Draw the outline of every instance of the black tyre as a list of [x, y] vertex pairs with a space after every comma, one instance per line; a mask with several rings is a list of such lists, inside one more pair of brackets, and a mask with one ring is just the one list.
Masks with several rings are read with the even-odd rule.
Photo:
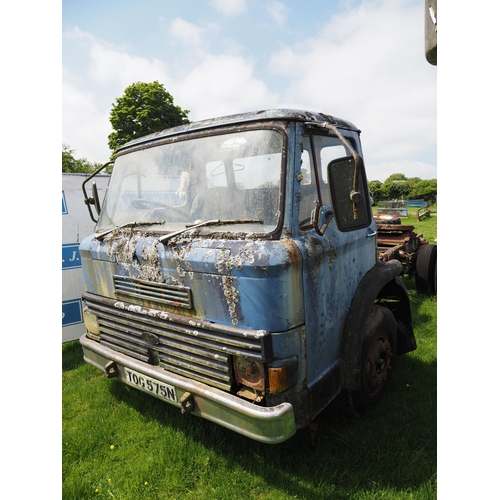
[[360, 390], [343, 390], [341, 396], [341, 406], [343, 410], [352, 415], [361, 415], [379, 403], [386, 391], [392, 377], [395, 358], [397, 350], [397, 332], [396, 323], [393, 315], [385, 306], [374, 305], [365, 323], [362, 347], [360, 374]]
[[419, 247], [417, 251], [416, 260], [415, 276], [417, 293], [418, 292], [425, 295], [435, 295], [437, 292], [437, 245], [426, 244]]

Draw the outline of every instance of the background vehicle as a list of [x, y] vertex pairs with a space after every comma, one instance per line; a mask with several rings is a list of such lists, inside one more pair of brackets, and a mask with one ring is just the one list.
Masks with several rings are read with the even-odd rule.
[[190, 123], [132, 141], [118, 151], [106, 198], [102, 206], [95, 188], [90, 197], [86, 187], [92, 176], [82, 185], [91, 216], [97, 221], [96, 231], [79, 245], [87, 291], [83, 294], [86, 334], [81, 337], [85, 360], [115, 378], [181, 408], [182, 412], [203, 417], [256, 440], [270, 443], [283, 442], [308, 423], [337, 396], [346, 410], [359, 415], [376, 404], [384, 394], [390, 380], [396, 356], [416, 349], [408, 294], [401, 279], [403, 265], [397, 259], [379, 260], [377, 246], [377, 229], [372, 214], [358, 129], [350, 123], [328, 115], [292, 110], [268, 110]]
[[[84, 281], [81, 266], [81, 261], [78, 247], [82, 239], [93, 232], [94, 225], [83, 202], [81, 186], [87, 175], [78, 173], [62, 173], [62, 180], [62, 343], [72, 341], [81, 337], [86, 331], [83, 321], [82, 306], [82, 294], [84, 290]], [[94, 179], [97, 191], [104, 195], [110, 175], [96, 175]]]

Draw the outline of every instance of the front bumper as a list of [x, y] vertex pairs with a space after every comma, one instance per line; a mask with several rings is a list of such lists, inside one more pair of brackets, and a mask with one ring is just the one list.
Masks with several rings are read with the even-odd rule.
[[105, 347], [83, 335], [80, 340], [83, 350], [85, 361], [104, 372], [109, 362], [114, 362], [116, 367], [115, 377], [120, 381], [154, 396], [152, 392], [131, 383], [126, 375], [126, 370], [132, 370], [157, 382], [174, 388], [176, 393], [175, 401], [167, 401], [168, 403], [183, 409], [183, 401], [189, 398], [191, 404], [190, 413], [208, 420], [255, 440], [266, 443], [281, 443], [296, 433], [295, 416], [291, 403], [283, 403], [273, 407], [261, 407], [207, 385], [166, 371], [161, 368], [142, 362]]

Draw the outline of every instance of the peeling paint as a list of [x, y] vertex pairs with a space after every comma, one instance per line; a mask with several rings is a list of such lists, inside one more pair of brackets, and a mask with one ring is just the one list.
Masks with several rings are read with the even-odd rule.
[[222, 274], [228, 273], [222, 279], [222, 283], [224, 296], [227, 302], [229, 314], [233, 325], [237, 325], [239, 322], [237, 311], [237, 305], [239, 301], [239, 292], [235, 285], [232, 273], [233, 269], [241, 270], [245, 264], [253, 265], [255, 261], [255, 253], [257, 249], [255, 248], [256, 242], [252, 240], [247, 242], [247, 244], [239, 248], [237, 255], [231, 255], [231, 253], [222, 251], [218, 253], [215, 265], [217, 270]]
[[[110, 259], [115, 258], [120, 264], [124, 271], [131, 277], [135, 277], [143, 280], [155, 282], [163, 282], [164, 280], [161, 274], [157, 245], [159, 240], [145, 237], [140, 231], [133, 232], [132, 229], [126, 228], [113, 232], [106, 236], [104, 240], [107, 244], [107, 252]], [[138, 243], [144, 243], [141, 254], [137, 256]]]
[[233, 325], [238, 325], [238, 318], [236, 312], [236, 306], [239, 300], [238, 299], [239, 292], [235, 287], [233, 281], [233, 277], [230, 275], [222, 277], [223, 289], [224, 295], [227, 301], [228, 306], [229, 310], [229, 314]]
[[169, 313], [155, 309], [147, 308], [143, 308], [140, 306], [134, 305], [130, 305], [126, 306], [123, 302], [119, 301], [114, 303], [114, 307], [118, 309], [125, 310], [132, 312], [166, 320], [171, 320]]

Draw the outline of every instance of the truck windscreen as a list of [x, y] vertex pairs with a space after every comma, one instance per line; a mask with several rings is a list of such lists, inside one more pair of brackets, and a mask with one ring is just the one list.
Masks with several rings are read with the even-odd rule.
[[[266, 129], [199, 137], [156, 145], [117, 156], [97, 230], [101, 232], [135, 221], [155, 223], [151, 229], [168, 232], [181, 230], [187, 226], [215, 219], [233, 221], [250, 220], [248, 224], [230, 224], [222, 230], [229, 232], [272, 232], [278, 224], [282, 167], [283, 135], [277, 130]], [[214, 230], [209, 226], [200, 226], [202, 231]]]

